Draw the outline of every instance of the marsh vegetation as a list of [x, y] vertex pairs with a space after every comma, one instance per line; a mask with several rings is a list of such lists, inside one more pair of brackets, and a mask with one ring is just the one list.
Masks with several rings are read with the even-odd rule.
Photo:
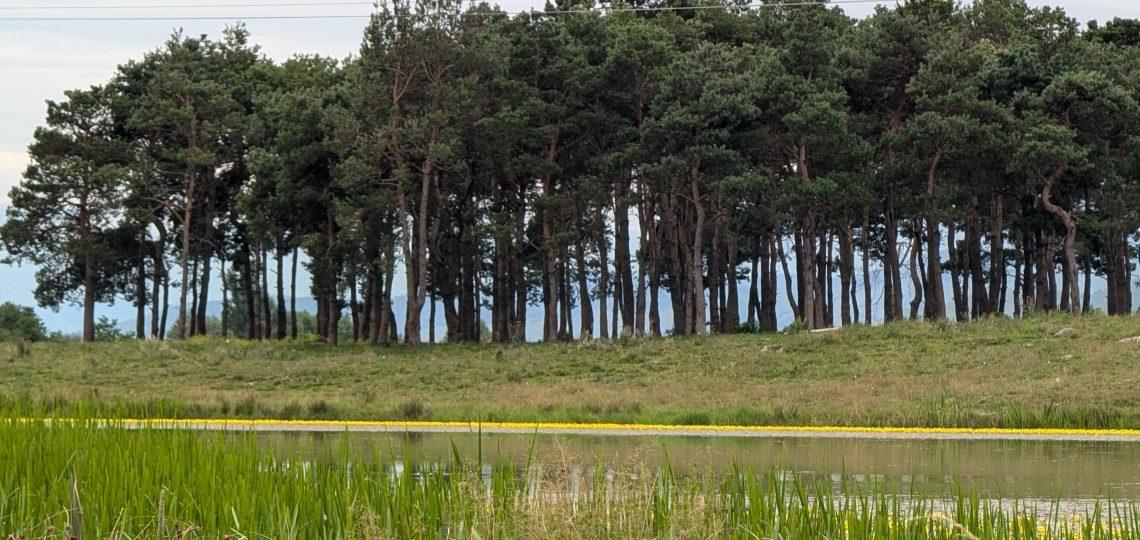
[[444, 538], [677, 538], [696, 537], [775, 538], [835, 537], [856, 538], [1128, 538], [1140, 533], [1140, 509], [1136, 504], [1108, 499], [1090, 500], [1075, 508], [1057, 503], [1042, 510], [1014, 499], [999, 501], [963, 490], [938, 497], [896, 494], [883, 485], [851, 478], [810, 480], [773, 469], [736, 468], [722, 475], [681, 475], [667, 461], [657, 467], [566, 469], [538, 460], [533, 453], [484, 465], [490, 447], [473, 456], [454, 449], [450, 456], [436, 461], [413, 461], [405, 452], [397, 462], [391, 449], [367, 453], [317, 451], [284, 456], [263, 448], [252, 434], [227, 434], [95, 425], [85, 421], [23, 422], [10, 419], [0, 424], [0, 532], [19, 538]]

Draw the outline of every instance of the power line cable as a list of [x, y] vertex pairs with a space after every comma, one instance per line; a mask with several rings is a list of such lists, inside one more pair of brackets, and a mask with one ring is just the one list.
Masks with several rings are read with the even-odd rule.
[[[888, 4], [889, 0], [833, 0], [828, 2], [816, 1], [787, 2], [775, 4], [757, 4], [641, 7], [632, 8], [624, 7], [605, 10], [590, 9], [543, 10], [513, 11], [461, 12], [459, 16], [511, 16], [529, 13], [537, 15], [557, 15], [630, 12], [665, 12], [713, 10], [757, 9], [806, 6], [830, 6], [846, 4]], [[24, 16], [0, 17], [0, 22], [32, 21], [36, 22], [133, 21], [259, 20], [345, 19], [368, 18], [372, 14], [299, 14], [294, 15], [200, 16], [179, 16], [175, 15], [163, 16]], [[257, 4], [258, 7], [320, 6], [337, 5], [329, 3], [280, 3], [276, 4]], [[372, 4], [372, 2], [341, 2], [340, 5], [355, 4]], [[214, 4], [214, 8], [236, 6], [235, 4], [223, 5]]]
[[104, 5], [73, 5], [53, 6], [45, 5], [23, 6], [0, 6], [0, 10], [7, 11], [82, 10], [109, 10], [132, 9], [181, 9], [259, 7], [315, 7], [357, 5], [375, 5], [373, 1], [341, 1], [319, 2], [304, 2], [245, 3], [220, 3], [198, 4], [156, 4], [144, 5], [134, 4]]
[[[73, 10], [108, 10], [131, 9], [189, 9], [245, 7], [316, 7], [358, 5], [377, 5], [376, 1], [346, 0], [333, 0], [324, 2], [312, 1], [250, 3], [164, 4], [126, 4], [104, 5], [62, 5], [54, 6], [41, 4], [25, 6], [0, 6], [0, 10], [9, 11]], [[818, 5], [877, 2], [888, 4], [888, 0], [807, 0], [799, 2], [765, 4], [757, 3], [749, 5], [769, 7], [804, 5]], [[634, 8], [617, 8], [615, 9], [654, 10], [681, 9], [699, 9], [733, 7], [747, 7], [742, 6], [708, 5], [699, 5], [695, 6], [669, 6]], [[573, 12], [590, 10], [583, 9], [579, 10], [560, 10]]]

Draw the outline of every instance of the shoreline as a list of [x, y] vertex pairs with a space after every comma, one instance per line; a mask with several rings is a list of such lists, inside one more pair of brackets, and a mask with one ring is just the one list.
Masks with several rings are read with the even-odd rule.
[[858, 427], [822, 426], [738, 426], [593, 423], [409, 421], [317, 420], [235, 419], [77, 419], [19, 418], [20, 422], [53, 421], [89, 422], [97, 424], [116, 424], [135, 429], [143, 428], [178, 429], [213, 431], [390, 433], [456, 433], [461, 434], [550, 435], [650, 437], [806, 438], [822, 438], [906, 440], [1009, 440], [1075, 442], [1140, 442], [1140, 429], [1025, 429], [991, 428]]

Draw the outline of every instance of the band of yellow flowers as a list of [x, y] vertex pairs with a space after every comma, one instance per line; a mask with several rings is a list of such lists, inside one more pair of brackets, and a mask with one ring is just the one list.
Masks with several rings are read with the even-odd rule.
[[[410, 429], [528, 430], [616, 432], [643, 431], [664, 434], [687, 434], [697, 432], [734, 432], [742, 434], [793, 433], [835, 433], [899, 435], [944, 435], [1039, 436], [1140, 437], [1140, 429], [992, 428], [896, 427], [834, 426], [768, 426], [643, 424], [607, 423], [431, 421], [336, 420], [222, 419], [211, 418], [189, 419], [162, 418], [144, 419], [125, 418], [121, 419], [85, 419], [81, 422], [144, 426], [199, 428], [216, 428], [220, 427], [249, 428], [264, 427], [338, 429], [366, 428], [395, 430]], [[77, 418], [35, 419], [25, 418], [20, 421], [80, 422]]]

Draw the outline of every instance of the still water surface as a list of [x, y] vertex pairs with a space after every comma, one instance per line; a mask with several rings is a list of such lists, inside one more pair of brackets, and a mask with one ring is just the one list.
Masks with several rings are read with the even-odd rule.
[[347, 455], [351, 459], [435, 463], [453, 460], [453, 444], [464, 460], [494, 464], [512, 461], [521, 469], [529, 459], [551, 470], [581, 470], [599, 468], [617, 471], [657, 471], [667, 459], [675, 474], [686, 477], [729, 475], [735, 469], [794, 474], [810, 479], [837, 482], [842, 475], [859, 482], [873, 482], [879, 490], [936, 497], [961, 491], [991, 498], [1087, 500], [1097, 498], [1140, 501], [1140, 442], [1063, 442], [992, 440], [903, 440], [820, 438], [630, 437], [567, 435], [460, 434], [450, 433], [258, 433], [257, 441], [274, 454], [312, 459], [325, 459]]

